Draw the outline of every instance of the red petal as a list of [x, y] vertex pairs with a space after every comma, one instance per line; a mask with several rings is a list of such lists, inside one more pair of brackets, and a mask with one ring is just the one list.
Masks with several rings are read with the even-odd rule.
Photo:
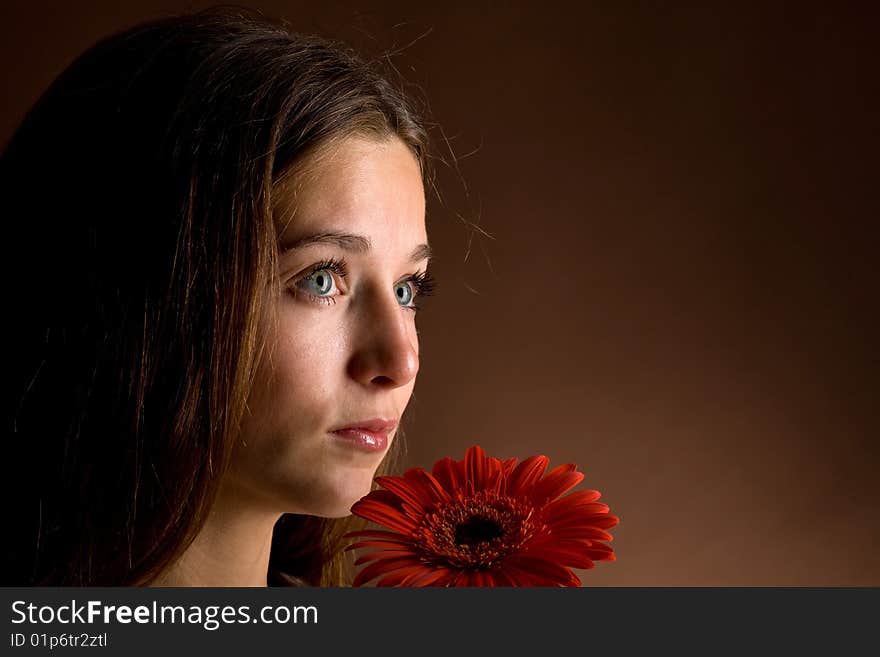
[[405, 580], [418, 576], [426, 572], [430, 573], [432, 571], [423, 565], [404, 567], [397, 570], [383, 577], [377, 581], [376, 586], [378, 587], [401, 586]]
[[[590, 527], [607, 530], [619, 524], [617, 517], [606, 514], [589, 514], [591, 515], [572, 516], [546, 524], [553, 532], [586, 527]], [[610, 540], [608, 539], [599, 539], [602, 540]]]
[[[419, 515], [424, 514], [428, 507], [433, 504], [433, 500], [430, 499], [430, 495], [422, 490], [415, 490], [418, 486], [413, 486], [407, 481], [397, 477], [379, 476], [374, 479], [376, 483], [393, 493], [399, 498], [410, 505]], [[424, 502], [427, 497], [427, 504]]]
[[583, 543], [561, 541], [551, 544], [536, 546], [530, 545], [526, 554], [534, 557], [558, 563], [563, 566], [586, 569], [594, 568], [593, 560], [588, 549]]
[[342, 538], [376, 538], [409, 542], [410, 540], [409, 536], [400, 533], [384, 530], [367, 529], [363, 530], [352, 531], [345, 534]]
[[413, 468], [405, 473], [404, 477], [411, 486], [421, 494], [424, 505], [429, 509], [439, 501], [447, 501], [449, 498], [449, 493], [442, 482], [438, 481], [432, 474], [421, 468]]
[[451, 578], [448, 580], [446, 585], [450, 587], [457, 587], [466, 586], [467, 577], [467, 573], [464, 571], [459, 571], [453, 573]]
[[586, 549], [586, 553], [594, 560], [614, 560], [608, 558], [614, 555], [613, 548], [602, 543], [593, 542], [590, 547]]
[[459, 575], [454, 581], [453, 586], [458, 587], [469, 587], [474, 586], [472, 579], [472, 573], [469, 571], [462, 571]]
[[518, 465], [511, 474], [508, 483], [508, 495], [515, 496], [524, 495], [530, 492], [532, 486], [540, 479], [549, 463], [549, 459], [545, 456], [541, 455], [535, 455], [527, 458]]
[[414, 530], [416, 526], [413, 520], [399, 511], [380, 502], [376, 502], [368, 499], [364, 499], [354, 504], [351, 510], [353, 513], [359, 516], [398, 531], [409, 534]]
[[542, 517], [544, 522], [551, 526], [567, 525], [571, 524], [580, 525], [586, 525], [593, 524], [594, 519], [608, 517], [608, 513], [595, 513], [586, 511], [581, 507], [573, 507], [566, 509], [561, 509], [558, 511], [547, 513], [546, 510], [542, 511]]
[[506, 567], [514, 567], [520, 571], [526, 573], [531, 577], [544, 582], [553, 582], [548, 585], [563, 586], [580, 586], [580, 579], [570, 570], [554, 562], [532, 557], [528, 555], [519, 554], [509, 557], [505, 562]]
[[425, 567], [420, 571], [416, 569], [399, 583], [399, 586], [421, 587], [436, 586], [443, 578], [448, 576], [449, 570], [444, 567], [436, 566], [432, 568]]
[[546, 505], [543, 510], [545, 517], [552, 514], [562, 512], [566, 512], [571, 509], [578, 509], [582, 512], [590, 513], [605, 512], [609, 510], [608, 506], [602, 503], [598, 503], [594, 502], [594, 497], [598, 496], [598, 491], [575, 491]]
[[379, 489], [371, 491], [359, 501], [369, 501], [381, 503], [398, 510], [401, 508], [401, 501], [399, 497], [393, 493], [389, 491]]
[[594, 526], [571, 526], [567, 527], [553, 527], [548, 533], [549, 539], [583, 539], [593, 541], [613, 541], [613, 536], [602, 529]]
[[474, 573], [473, 581], [475, 586], [484, 587], [496, 587], [495, 579], [489, 572], [485, 571], [478, 571]]
[[539, 586], [544, 587], [558, 587], [563, 585], [558, 578], [553, 577], [549, 578], [536, 573], [527, 568], [515, 563], [505, 565], [506, 572], [515, 582], [514, 586], [521, 587]]
[[517, 584], [508, 572], [501, 568], [497, 568], [490, 571], [495, 583], [494, 585], [498, 587], [512, 587], [517, 586]]
[[430, 496], [432, 506], [439, 502], [445, 502], [450, 500], [450, 496], [441, 483], [430, 473], [422, 469], [410, 471], [413, 485], [421, 486], [426, 495]]
[[[607, 520], [610, 518], [617, 520], [616, 516], [611, 515], [604, 511], [597, 512], [591, 511], [587, 508], [590, 504], [578, 507], [574, 507], [552, 510], [548, 513], [545, 507], [541, 514], [544, 522], [551, 526], [567, 524], [588, 525], [602, 526], [604, 528], [614, 526], [615, 522]], [[613, 522], [609, 526], [607, 522]]]
[[580, 490], [582, 491], [577, 491], [566, 497], [569, 499], [574, 498], [579, 503], [593, 503], [601, 497], [601, 493], [596, 490]]
[[503, 473], [502, 480], [499, 492], [503, 495], [506, 495], [508, 491], [509, 481], [510, 476], [516, 466], [517, 460], [516, 458], [508, 458], [502, 462], [502, 471]]
[[412, 557], [402, 557], [398, 558], [381, 560], [375, 562], [367, 566], [357, 573], [353, 582], [353, 587], [358, 587], [380, 575], [397, 571], [402, 568], [406, 568], [412, 566], [418, 566], [423, 567], [421, 563], [416, 559]]
[[573, 464], [565, 464], [553, 469], [540, 481], [535, 486], [531, 494], [532, 501], [537, 505], [543, 505], [554, 500], [581, 482], [584, 477], [583, 473], [577, 472]]
[[609, 514], [598, 514], [589, 516], [587, 521], [592, 525], [604, 529], [608, 529], [619, 524], [619, 518]]
[[463, 481], [459, 475], [458, 465], [452, 458], [446, 457], [434, 463], [432, 471], [433, 475], [436, 479], [448, 492], [453, 493], [463, 486]]
[[449, 569], [441, 569], [444, 571], [441, 577], [432, 585], [439, 587], [448, 587], [452, 586], [455, 580], [459, 573], [455, 570]]
[[504, 481], [504, 474], [499, 463], [497, 468], [489, 476], [484, 489], [487, 492], [497, 495], [501, 493], [502, 488]]
[[511, 585], [517, 587], [546, 586], [559, 587], [558, 581], [537, 576], [527, 570], [520, 567], [512, 563], [511, 565], [505, 566], [507, 575], [515, 582]]
[[362, 555], [355, 560], [354, 565], [358, 566], [373, 561], [385, 559], [395, 559], [405, 557], [417, 558], [419, 556], [411, 550], [407, 549], [385, 549], [375, 551]]
[[504, 478], [504, 472], [502, 462], [498, 459], [490, 456], [487, 460], [488, 469], [486, 485], [486, 490], [492, 490], [497, 493], [501, 490], [501, 485]]
[[411, 546], [411, 543], [402, 541], [398, 542], [377, 540], [368, 540], [354, 543], [344, 548], [344, 551], [357, 550], [369, 547], [375, 547], [390, 550], [398, 549]]
[[484, 488], [488, 471], [488, 465], [484, 451], [480, 446], [473, 446], [467, 449], [464, 460], [465, 471], [467, 480], [474, 487], [470, 490], [476, 491]]

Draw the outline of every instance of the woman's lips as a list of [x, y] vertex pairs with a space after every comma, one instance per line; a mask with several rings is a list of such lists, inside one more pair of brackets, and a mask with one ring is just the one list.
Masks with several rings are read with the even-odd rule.
[[397, 420], [376, 417], [371, 419], [360, 419], [332, 430], [329, 433], [342, 441], [347, 445], [368, 453], [384, 452], [388, 446], [388, 436], [397, 427]]
[[345, 444], [369, 453], [382, 452], [388, 447], [388, 433], [382, 432], [369, 431], [361, 428], [350, 428], [328, 432], [332, 435], [336, 437]]

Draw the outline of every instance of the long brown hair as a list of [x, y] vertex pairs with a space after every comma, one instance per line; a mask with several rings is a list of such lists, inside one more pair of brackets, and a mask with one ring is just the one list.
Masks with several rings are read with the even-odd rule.
[[[228, 463], [265, 344], [277, 266], [277, 231], [273, 215], [273, 193], [284, 178], [324, 145], [351, 134], [401, 138], [412, 150], [427, 177], [427, 136], [410, 100], [374, 65], [365, 63], [343, 45], [291, 32], [287, 26], [246, 10], [217, 9], [145, 23], [99, 42], [74, 61], [55, 81], [26, 116], [0, 157], [0, 201], [7, 238], [6, 268], [13, 394], [4, 416], [3, 477], [3, 585], [129, 585], [149, 583], [180, 555], [200, 530]], [[275, 526], [268, 584], [344, 585], [349, 577], [339, 538], [358, 521], [285, 514]], [[396, 454], [390, 453], [381, 470], [387, 470]]]

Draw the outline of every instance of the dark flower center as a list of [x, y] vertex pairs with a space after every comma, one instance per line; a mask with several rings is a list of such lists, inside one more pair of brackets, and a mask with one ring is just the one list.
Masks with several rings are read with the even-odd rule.
[[518, 552], [537, 533], [543, 531], [543, 525], [534, 513], [535, 509], [531, 502], [488, 491], [482, 490], [460, 496], [436, 507], [425, 515], [421, 524], [413, 533], [416, 547], [426, 561], [446, 565], [453, 568], [484, 569], [494, 567], [507, 556]]
[[455, 530], [454, 544], [459, 545], [474, 545], [494, 539], [502, 537], [504, 533], [501, 527], [492, 519], [480, 516], [472, 516], [464, 522], [458, 525]]

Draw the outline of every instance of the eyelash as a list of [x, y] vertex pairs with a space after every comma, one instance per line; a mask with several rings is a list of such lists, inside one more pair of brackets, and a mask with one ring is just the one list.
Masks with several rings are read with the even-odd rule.
[[[315, 264], [303, 275], [293, 282], [293, 290], [295, 295], [301, 292], [311, 300], [330, 305], [336, 303], [335, 297], [321, 297], [299, 289], [296, 285], [319, 271], [326, 270], [330, 271], [345, 279], [348, 275], [348, 265], [344, 259], [336, 258], [331, 258]], [[415, 290], [413, 305], [400, 307], [416, 312], [422, 308], [417, 299], [431, 295], [436, 290], [436, 281], [431, 275], [425, 272], [418, 272], [405, 279], [401, 283], [412, 283]]]

